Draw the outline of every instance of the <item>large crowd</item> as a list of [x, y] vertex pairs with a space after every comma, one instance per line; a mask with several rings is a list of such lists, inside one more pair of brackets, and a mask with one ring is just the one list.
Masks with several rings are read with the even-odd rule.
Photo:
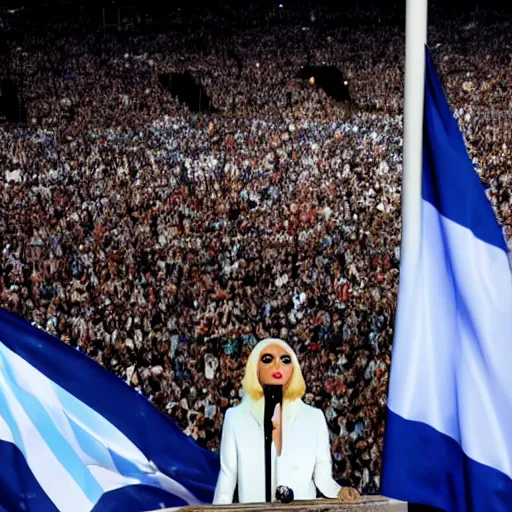
[[[286, 6], [273, 8], [256, 26], [251, 9], [229, 17], [229, 30], [213, 30], [218, 14], [202, 11], [198, 30], [139, 31], [136, 23], [127, 31], [94, 30], [79, 17], [73, 22], [53, 21], [52, 30], [26, 30], [39, 20], [19, 12], [1, 14], [9, 51], [0, 57], [5, 78], [15, 79], [27, 108], [27, 125], [0, 127], [0, 304], [83, 351], [130, 384], [180, 424], [185, 432], [209, 449], [218, 450], [224, 410], [239, 402], [242, 373], [247, 355], [257, 340], [270, 336], [286, 339], [298, 352], [308, 387], [305, 400], [325, 411], [331, 435], [335, 478], [366, 493], [378, 491], [400, 253], [400, 212], [404, 38], [403, 18], [388, 10], [349, 9], [337, 18], [322, 9], [288, 12]], [[512, 183], [510, 125], [510, 17], [482, 10], [449, 22], [433, 13], [428, 39], [474, 163], [512, 247]], [[214, 113], [194, 113], [159, 83], [159, 74], [189, 70], [211, 98]], [[338, 104], [311, 80], [297, 78], [302, 65], [336, 65], [346, 75], [352, 101]]]

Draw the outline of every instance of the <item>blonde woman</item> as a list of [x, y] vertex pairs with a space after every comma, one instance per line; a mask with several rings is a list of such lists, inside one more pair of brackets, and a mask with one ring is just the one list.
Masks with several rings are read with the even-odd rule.
[[[341, 488], [333, 479], [330, 446], [327, 424], [322, 411], [307, 405], [302, 401], [305, 391], [305, 383], [296, 354], [286, 342], [271, 338], [260, 341], [253, 349], [248, 359], [242, 384], [244, 395], [241, 404], [228, 410], [224, 420], [220, 450], [221, 467], [215, 491], [214, 504], [232, 503], [235, 489], [238, 484], [239, 503], [263, 502], [273, 500], [278, 486], [285, 486], [292, 489], [295, 499], [316, 499], [317, 489], [327, 498], [338, 498], [343, 501], [358, 501], [359, 493], [353, 488]], [[265, 452], [265, 418], [269, 416], [265, 409], [265, 401], [269, 401], [277, 388], [282, 392], [282, 400], [272, 404], [271, 446], [267, 445], [267, 459]]]

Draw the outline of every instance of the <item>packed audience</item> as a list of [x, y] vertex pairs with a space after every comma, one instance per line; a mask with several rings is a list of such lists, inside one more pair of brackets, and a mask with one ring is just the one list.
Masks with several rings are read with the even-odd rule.
[[[27, 108], [28, 125], [0, 127], [0, 303], [97, 360], [171, 416], [201, 445], [217, 451], [225, 409], [240, 402], [240, 385], [246, 357], [257, 340], [270, 336], [284, 338], [297, 350], [307, 383], [306, 401], [324, 410], [330, 427], [335, 478], [366, 493], [378, 492], [385, 410], [400, 257], [400, 212], [404, 38], [403, 17], [394, 12], [351, 9], [337, 18], [324, 9], [287, 11], [286, 6], [263, 13], [259, 24], [252, 10], [220, 14], [203, 11], [198, 20], [201, 29], [154, 33], [133, 23], [128, 31], [106, 31], [83, 20], [52, 22], [53, 30], [25, 30], [38, 21], [18, 13], [1, 15], [9, 51], [2, 56], [4, 76], [15, 80]], [[510, 137], [510, 55], [505, 55], [510, 19], [487, 10], [449, 21], [433, 13], [428, 39], [477, 171], [484, 182], [509, 244], [512, 240]], [[209, 95], [216, 112], [194, 113], [160, 84], [158, 74], [189, 70]], [[297, 78], [302, 65], [336, 65], [347, 77], [352, 101], [338, 104], [311, 80]], [[229, 24], [230, 31], [213, 31], [212, 22]]]

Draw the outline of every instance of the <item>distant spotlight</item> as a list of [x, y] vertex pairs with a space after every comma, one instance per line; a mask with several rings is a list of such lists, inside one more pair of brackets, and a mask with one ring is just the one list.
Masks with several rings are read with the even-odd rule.
[[345, 80], [344, 83], [345, 87], [346, 86], [348, 85], [348, 81]]
[[260, 67], [260, 63], [256, 63], [256, 67], [259, 68]]
[[279, 4], [279, 8], [281, 9], [285, 7], [284, 6], [283, 4]]

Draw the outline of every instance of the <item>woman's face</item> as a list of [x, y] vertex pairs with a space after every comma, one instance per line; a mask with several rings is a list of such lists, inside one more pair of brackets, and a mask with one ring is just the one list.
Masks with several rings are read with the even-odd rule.
[[272, 344], [265, 347], [261, 353], [258, 365], [258, 373], [260, 384], [265, 385], [280, 385], [284, 387], [289, 383], [293, 372], [293, 368], [292, 359], [288, 352], [282, 347], [276, 344]]

